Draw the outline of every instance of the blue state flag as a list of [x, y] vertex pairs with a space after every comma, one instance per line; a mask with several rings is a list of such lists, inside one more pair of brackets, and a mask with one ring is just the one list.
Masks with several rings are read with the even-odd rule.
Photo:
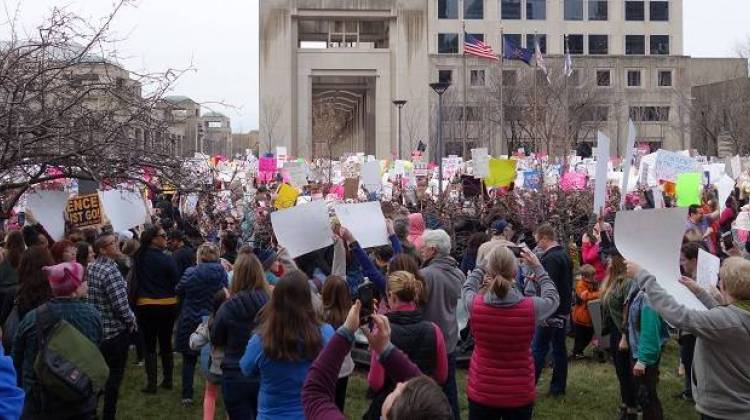
[[519, 60], [524, 61], [529, 66], [534, 56], [534, 50], [519, 47], [510, 40], [503, 35], [503, 58], [511, 60]]

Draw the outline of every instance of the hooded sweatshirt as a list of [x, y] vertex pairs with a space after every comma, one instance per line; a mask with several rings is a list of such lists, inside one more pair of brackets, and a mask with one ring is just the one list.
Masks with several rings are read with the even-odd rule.
[[407, 238], [411, 244], [413, 244], [418, 252], [424, 245], [423, 241], [421, 237], [425, 230], [425, 223], [423, 217], [421, 213], [413, 213], [408, 216], [409, 224], [409, 233]]
[[461, 295], [461, 288], [466, 277], [457, 266], [457, 262], [451, 257], [447, 256], [438, 256], [427, 262], [420, 272], [425, 280], [427, 292], [427, 301], [423, 308], [424, 320], [433, 322], [441, 328], [445, 339], [447, 353], [451, 354], [455, 350], [458, 340], [458, 325], [456, 311], [457, 305]]
[[750, 360], [747, 356], [747, 352], [750, 347], [750, 312], [741, 305], [719, 305], [706, 290], [702, 290], [695, 295], [709, 309], [705, 311], [689, 310], [679, 303], [659, 285], [653, 275], [642, 269], [636, 277], [637, 284], [646, 291], [651, 305], [668, 323], [697, 337], [692, 369], [693, 393], [697, 411], [708, 416], [730, 420], [750, 419]]

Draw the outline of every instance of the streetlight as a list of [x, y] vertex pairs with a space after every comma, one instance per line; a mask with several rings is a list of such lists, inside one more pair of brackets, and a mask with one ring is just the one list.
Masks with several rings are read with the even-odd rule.
[[407, 102], [406, 100], [393, 100], [392, 102], [398, 109], [398, 159], [402, 159], [402, 152], [401, 131], [401, 111], [403, 107]]
[[439, 96], [438, 117], [437, 137], [438, 147], [438, 155], [437, 157], [439, 165], [438, 181], [439, 183], [439, 194], [442, 194], [443, 190], [442, 186], [443, 182], [443, 172], [442, 174], [443, 166], [442, 162], [443, 152], [442, 127], [442, 96], [450, 86], [450, 82], [436, 82], [429, 85]]

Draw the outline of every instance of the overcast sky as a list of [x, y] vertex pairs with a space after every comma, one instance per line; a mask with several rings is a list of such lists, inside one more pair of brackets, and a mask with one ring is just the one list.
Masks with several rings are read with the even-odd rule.
[[[153, 72], [173, 68], [184, 68], [192, 64], [196, 71], [185, 75], [179, 80], [172, 93], [188, 96], [199, 102], [208, 103], [203, 106], [226, 114], [231, 118], [234, 132], [245, 131], [258, 128], [258, 13], [259, 0], [135, 0], [136, 7], [128, 7], [121, 12], [113, 27], [114, 32], [120, 40], [117, 45], [118, 55], [125, 66], [130, 70]], [[735, 45], [750, 36], [750, 0], [684, 0], [684, 45], [686, 54], [701, 57], [735, 56]], [[111, 9], [112, 0], [2, 0], [6, 8], [0, 11], [4, 23], [17, 9], [20, 22], [25, 29], [32, 31], [53, 6], [64, 6], [84, 17], [99, 18]], [[228, 108], [210, 102], [221, 102], [234, 105]], [[0, 29], [3, 36], [7, 35], [7, 24]]]

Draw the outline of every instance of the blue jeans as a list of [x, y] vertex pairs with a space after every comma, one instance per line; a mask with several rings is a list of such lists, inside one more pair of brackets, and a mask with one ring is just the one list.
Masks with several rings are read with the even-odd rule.
[[222, 388], [223, 400], [226, 411], [230, 420], [251, 420], [255, 419], [257, 412], [257, 406], [259, 387], [259, 383], [257, 379], [253, 379], [243, 376], [241, 372], [230, 372], [224, 371], [222, 379]]
[[458, 397], [456, 379], [456, 351], [448, 354], [447, 357], [448, 365], [447, 363], [448, 371], [446, 381], [442, 388], [452, 409], [455, 420], [460, 420], [460, 409], [458, 401]]
[[566, 331], [564, 327], [560, 328], [545, 326], [537, 326], [532, 343], [532, 349], [535, 365], [535, 377], [537, 382], [545, 364], [550, 345], [552, 346], [553, 366], [553, 373], [550, 385], [550, 393], [554, 395], [560, 395], [564, 394], [566, 389], [568, 362], [566, 348]]

